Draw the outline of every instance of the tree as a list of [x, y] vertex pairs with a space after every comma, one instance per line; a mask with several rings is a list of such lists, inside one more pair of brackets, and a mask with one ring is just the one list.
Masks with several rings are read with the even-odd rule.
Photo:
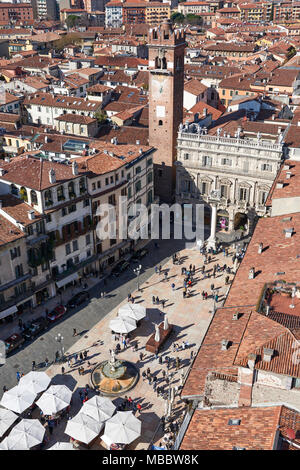
[[102, 110], [103, 111], [99, 111], [95, 113], [94, 117], [98, 120], [98, 124], [104, 124], [106, 122], [107, 116], [106, 112]]
[[70, 15], [66, 18], [66, 22], [65, 20], [68, 29], [72, 28], [76, 25], [78, 24], [80, 18], [77, 16], [73, 14], [74, 15]]
[[185, 20], [185, 18], [183, 14], [179, 12], [174, 12], [171, 16], [170, 18], [173, 24], [174, 23], [183, 24], [184, 20]]
[[197, 25], [202, 25], [203, 21], [203, 20], [200, 16], [190, 13], [188, 13], [185, 17], [185, 22], [186, 24]]
[[58, 51], [60, 51], [64, 49], [65, 47], [66, 46], [70, 44], [75, 44], [81, 41], [80, 37], [75, 33], [68, 33], [60, 38], [60, 39], [54, 42], [54, 48]]

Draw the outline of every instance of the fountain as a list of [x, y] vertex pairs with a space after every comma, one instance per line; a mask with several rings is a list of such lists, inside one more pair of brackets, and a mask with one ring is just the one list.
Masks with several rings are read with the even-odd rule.
[[136, 384], [139, 378], [139, 372], [135, 365], [129, 361], [116, 359], [114, 351], [110, 350], [110, 359], [103, 361], [95, 366], [91, 374], [91, 383], [94, 389], [96, 389], [100, 391], [103, 396], [118, 396], [132, 389]]

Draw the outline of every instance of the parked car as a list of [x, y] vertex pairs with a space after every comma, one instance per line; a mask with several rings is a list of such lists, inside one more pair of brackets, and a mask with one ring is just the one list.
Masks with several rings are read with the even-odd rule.
[[78, 293], [69, 300], [66, 305], [67, 308], [75, 308], [76, 306], [81, 304], [90, 298], [90, 295], [88, 291], [82, 291]]
[[58, 305], [53, 311], [48, 313], [47, 316], [47, 320], [48, 318], [49, 322], [53, 322], [61, 318], [66, 311], [67, 310], [65, 306], [61, 305]]
[[47, 318], [43, 317], [39, 317], [31, 321], [29, 325], [23, 330], [22, 335], [23, 338], [28, 341], [36, 337], [38, 334], [46, 329], [48, 325], [48, 321]]
[[16, 349], [21, 347], [25, 340], [24, 339], [20, 334], [14, 333], [8, 338], [3, 342], [5, 342], [5, 346], [6, 354], [7, 355], [12, 351]]
[[114, 276], [118, 276], [124, 272], [128, 267], [131, 264], [127, 261], [122, 261], [118, 263], [117, 264], [112, 270], [111, 274]]
[[135, 260], [139, 260], [146, 256], [149, 252], [150, 251], [146, 248], [143, 248], [138, 250], [133, 254], [132, 259]]

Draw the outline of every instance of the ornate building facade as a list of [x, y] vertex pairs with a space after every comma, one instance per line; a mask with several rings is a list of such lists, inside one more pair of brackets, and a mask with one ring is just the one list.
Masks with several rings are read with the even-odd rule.
[[220, 127], [215, 135], [208, 134], [206, 128], [202, 128], [196, 124], [179, 127], [177, 146], [178, 145], [176, 188], [176, 196], [177, 202], [186, 203], [193, 203], [205, 202], [206, 212], [210, 211], [209, 206], [216, 208], [217, 214], [213, 213], [216, 225], [215, 230], [231, 231], [239, 228], [251, 233], [252, 225], [257, 216], [265, 216], [267, 210], [265, 206], [266, 200], [283, 158], [283, 135], [279, 134], [277, 138], [268, 140], [262, 139], [262, 135], [258, 132], [255, 138], [247, 138], [239, 126], [234, 137], [226, 134], [222, 136]]

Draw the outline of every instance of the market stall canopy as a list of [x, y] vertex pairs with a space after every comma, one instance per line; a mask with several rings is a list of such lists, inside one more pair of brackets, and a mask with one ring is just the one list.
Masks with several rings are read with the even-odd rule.
[[16, 420], [19, 417], [15, 413], [8, 409], [0, 408], [0, 438], [5, 433]]
[[19, 382], [19, 387], [33, 392], [37, 394], [46, 390], [48, 386], [51, 381], [51, 379], [45, 372], [41, 372], [31, 371], [22, 377]]
[[146, 317], [146, 308], [143, 306], [138, 304], [134, 304], [126, 303], [126, 304], [120, 307], [118, 315], [123, 318], [126, 317], [132, 318], [137, 321], [139, 321]]
[[100, 422], [104, 422], [110, 418], [111, 418], [114, 413], [116, 408], [114, 404], [108, 398], [102, 397], [96, 395], [84, 403], [82, 408], [82, 412]]
[[105, 423], [105, 431], [104, 433], [113, 443], [128, 444], [138, 438], [141, 434], [141, 421], [133, 415], [132, 411], [128, 411], [124, 412], [119, 412], [111, 418]]
[[24, 419], [15, 426], [11, 432], [8, 437], [8, 442], [9, 450], [27, 450], [41, 443], [42, 443], [45, 433], [45, 429], [38, 419]]
[[135, 320], [131, 318], [127, 317], [116, 317], [109, 322], [109, 326], [112, 331], [119, 333], [128, 333], [136, 329], [137, 325]]
[[86, 444], [89, 444], [93, 439], [99, 435], [105, 424], [99, 422], [91, 417], [86, 415], [82, 412], [79, 412], [75, 417], [68, 421], [65, 431], [66, 434], [70, 436], [74, 439]]
[[3, 394], [0, 404], [4, 407], [15, 412], [20, 414], [32, 405], [35, 399], [37, 394], [32, 392], [28, 390], [25, 390], [17, 385]]
[[51, 415], [56, 413], [67, 407], [70, 403], [72, 395], [72, 391], [68, 387], [64, 385], [51, 385], [47, 391], [46, 390], [36, 403], [37, 405], [42, 411], [46, 415]]

